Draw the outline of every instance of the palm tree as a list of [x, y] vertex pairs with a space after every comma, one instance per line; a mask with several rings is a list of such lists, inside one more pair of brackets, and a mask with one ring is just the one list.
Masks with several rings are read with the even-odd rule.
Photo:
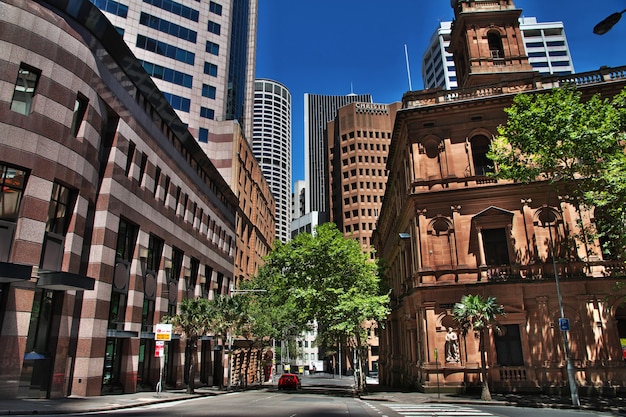
[[209, 300], [201, 298], [195, 299], [183, 299], [179, 305], [179, 313], [174, 316], [167, 316], [162, 320], [166, 323], [171, 323], [177, 332], [184, 334], [186, 339], [187, 350], [190, 354], [185, 358], [188, 359], [186, 365], [188, 372], [188, 378], [187, 393], [191, 394], [194, 393], [194, 387], [197, 350], [197, 343], [198, 337], [207, 334], [210, 329], [210, 322], [211, 312]]
[[473, 295], [469, 294], [462, 297], [461, 301], [455, 304], [453, 308], [453, 315], [459, 324], [463, 335], [466, 336], [469, 331], [473, 331], [479, 338], [479, 347], [481, 363], [481, 379], [482, 385], [481, 400], [491, 401], [491, 396], [487, 380], [485, 357], [485, 331], [489, 328], [493, 327], [499, 334], [501, 331], [497, 321], [497, 316], [506, 315], [503, 306], [497, 303], [496, 298], [490, 296], [485, 299], [479, 295]]

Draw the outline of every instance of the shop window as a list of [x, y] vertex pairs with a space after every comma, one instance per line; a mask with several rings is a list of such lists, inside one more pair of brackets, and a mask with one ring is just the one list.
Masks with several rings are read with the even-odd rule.
[[41, 73], [41, 71], [25, 64], [21, 64], [18, 73], [17, 79], [15, 83], [13, 96], [11, 103], [11, 110], [28, 116], [31, 113], [35, 92]]

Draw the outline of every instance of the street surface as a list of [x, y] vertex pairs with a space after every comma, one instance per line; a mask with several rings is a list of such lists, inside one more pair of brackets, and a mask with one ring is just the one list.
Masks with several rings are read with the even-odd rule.
[[148, 404], [140, 407], [92, 413], [65, 414], [71, 416], [106, 415], [113, 417], [201, 417], [369, 417], [488, 417], [492, 416], [513, 417], [527, 417], [531, 414], [535, 417], [615, 417], [617, 414], [584, 410], [564, 410], [545, 408], [533, 408], [496, 405], [434, 403], [413, 404], [390, 401], [381, 401], [363, 400], [353, 396], [344, 391], [323, 391], [305, 388], [297, 391], [279, 391], [274, 388], [229, 393], [217, 396], [203, 397], [165, 403]]

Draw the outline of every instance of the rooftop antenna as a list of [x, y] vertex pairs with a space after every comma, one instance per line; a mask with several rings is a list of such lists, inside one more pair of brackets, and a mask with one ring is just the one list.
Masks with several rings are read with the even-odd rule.
[[409, 64], [408, 51], [407, 46], [405, 43], [404, 45], [407, 71], [409, 87], [409, 91], [412, 91], [412, 87], [410, 69]]
[[356, 95], [355, 94], [353, 90], [353, 84], [351, 81], [351, 91], [349, 95], [350, 96]]

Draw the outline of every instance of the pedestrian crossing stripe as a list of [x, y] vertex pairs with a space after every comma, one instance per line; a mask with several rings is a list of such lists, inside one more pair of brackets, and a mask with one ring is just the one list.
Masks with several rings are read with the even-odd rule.
[[386, 404], [387, 407], [402, 415], [409, 417], [422, 416], [438, 416], [450, 417], [457, 416], [457, 417], [464, 416], [472, 417], [483, 416], [495, 416], [493, 414], [468, 407], [464, 407], [453, 405], [421, 404]]

